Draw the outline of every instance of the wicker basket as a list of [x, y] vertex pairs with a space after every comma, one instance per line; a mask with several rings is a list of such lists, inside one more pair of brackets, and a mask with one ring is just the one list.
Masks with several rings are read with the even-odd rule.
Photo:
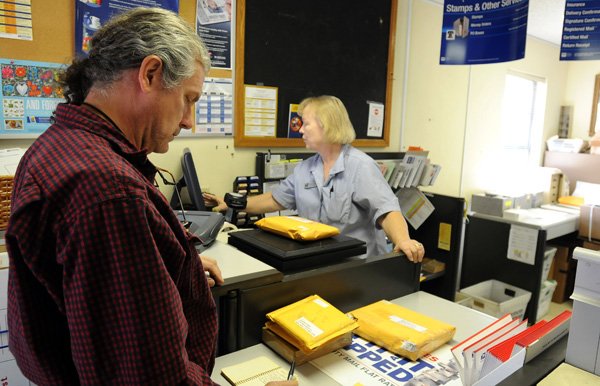
[[7, 227], [10, 214], [10, 201], [12, 190], [14, 176], [0, 176], [0, 230], [4, 230]]

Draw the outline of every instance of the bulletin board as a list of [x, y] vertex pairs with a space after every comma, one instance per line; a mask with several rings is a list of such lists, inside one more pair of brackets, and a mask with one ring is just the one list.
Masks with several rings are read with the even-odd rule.
[[[42, 75], [49, 70], [54, 71], [69, 65], [74, 57], [75, 33], [75, 0], [56, 0], [50, 1], [32, 0], [31, 5], [32, 33], [32, 40], [20, 40], [5, 38], [0, 38], [0, 60], [4, 59], [3, 63], [14, 61], [9, 70], [15, 72], [32, 68]], [[196, 19], [196, 0], [191, 1], [180, 1], [179, 12], [181, 16], [193, 26]], [[34, 128], [30, 132], [14, 134], [15, 135], [0, 133], [1, 139], [28, 138], [36, 138], [43, 129]], [[227, 78], [231, 79], [232, 71], [228, 69], [215, 69], [210, 70], [208, 77]], [[62, 102], [62, 98], [49, 98], [40, 100], [40, 105]], [[23, 117], [23, 123], [27, 119], [35, 118], [37, 123], [36, 111], [27, 111], [27, 117]], [[18, 82], [8, 85], [18, 91], [22, 85]], [[50, 86], [45, 83], [37, 85], [41, 93], [45, 92], [43, 86]], [[48, 127], [44, 117], [38, 126]], [[14, 106], [1, 107], [11, 109], [20, 109], [18, 104]], [[53, 93], [48, 97], [56, 97], [56, 87], [53, 87]], [[46, 108], [43, 115], [48, 115]]]
[[[235, 83], [235, 146], [246, 147], [284, 147], [305, 146], [300, 138], [289, 138], [289, 126], [291, 105], [297, 104], [307, 96], [334, 95], [341, 99], [346, 106], [357, 135], [356, 146], [388, 146], [391, 111], [391, 93], [396, 21], [397, 0], [374, 0], [358, 4], [350, 3], [344, 0], [307, 0], [300, 2], [289, 0], [237, 0], [237, 15]], [[276, 87], [276, 128], [272, 136], [259, 136], [246, 129], [246, 119], [251, 120], [251, 116], [246, 114], [247, 87]], [[381, 136], [372, 138], [366, 134], [369, 112], [369, 102], [384, 104], [384, 121]]]

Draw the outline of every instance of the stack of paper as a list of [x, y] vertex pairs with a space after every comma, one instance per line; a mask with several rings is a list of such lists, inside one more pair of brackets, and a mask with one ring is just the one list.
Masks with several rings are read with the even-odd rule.
[[271, 381], [282, 381], [287, 379], [287, 372], [276, 363], [264, 356], [262, 356], [234, 365], [222, 368], [221, 373], [225, 379], [235, 386], [239, 385], [248, 386], [262, 386]]
[[308, 354], [329, 342], [336, 340], [342, 336], [349, 333], [358, 327], [357, 322], [337, 309], [317, 295], [313, 295], [267, 314], [268, 320], [265, 327], [297, 348]]
[[391, 188], [395, 189], [433, 185], [441, 170], [441, 166], [436, 164], [432, 164], [428, 158], [428, 151], [420, 148], [412, 148], [407, 151], [402, 159], [386, 160], [378, 160], [377, 163], [385, 179]]
[[513, 373], [542, 351], [567, 333], [571, 314], [570, 310], [565, 312], [548, 322], [543, 320], [528, 328], [526, 320], [522, 321], [518, 318], [513, 318], [508, 314], [458, 344], [451, 349], [459, 368], [459, 373], [464, 385], [490, 385], [498, 383]]
[[25, 149], [15, 148], [11, 148], [9, 149], [0, 149], [0, 175], [15, 175], [18, 165], [21, 159], [25, 152]]

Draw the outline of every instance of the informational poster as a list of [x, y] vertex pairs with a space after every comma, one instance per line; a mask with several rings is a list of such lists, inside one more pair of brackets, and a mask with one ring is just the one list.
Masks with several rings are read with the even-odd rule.
[[534, 266], [535, 260], [535, 253], [537, 245], [538, 229], [514, 225], [511, 225], [508, 244], [507, 257], [508, 259], [517, 261]]
[[372, 102], [368, 102], [369, 108], [369, 112], [367, 132], [367, 137], [372, 137], [381, 138], [383, 135], [384, 113], [384, 104], [380, 103]]
[[31, 138], [40, 134], [50, 126], [50, 118], [58, 103], [63, 102], [63, 91], [58, 82], [58, 72], [62, 64], [0, 59], [1, 83], [1, 89], [0, 98], [2, 105], [0, 112], [0, 136], [26, 137]]
[[31, 0], [2, 0], [0, 3], [0, 38], [5, 38], [25, 40], [33, 40], [32, 26], [31, 5]]
[[402, 213], [408, 223], [412, 225], [414, 229], [418, 229], [433, 212], [435, 208], [433, 205], [419, 189], [415, 187], [411, 187], [398, 190], [396, 194], [398, 198]]
[[288, 138], [302, 138], [302, 133], [299, 131], [303, 124], [302, 119], [298, 113], [299, 104], [289, 104], [288, 127]]
[[560, 60], [570, 61], [575, 60], [600, 60], [600, 0], [589, 0], [585, 1], [577, 0], [566, 0], [560, 56]]
[[232, 80], [229, 78], [213, 78], [209, 77], [205, 79], [203, 91], [201, 98], [196, 104], [196, 119], [194, 131], [185, 130], [181, 132], [181, 135], [189, 136], [200, 135], [232, 135], [233, 121], [233, 91]]
[[232, 9], [234, 9], [234, 0], [197, 0], [196, 23], [197, 32], [207, 47], [210, 53], [212, 68], [231, 69], [232, 45], [232, 33], [231, 29]]
[[475, 0], [444, 0], [443, 23], [441, 37], [441, 45], [440, 64], [452, 65], [497, 63], [516, 60], [524, 58], [526, 42], [528, 9], [528, 0], [499, 0], [495, 1]]
[[244, 131], [245, 136], [275, 137], [276, 127], [278, 89], [274, 87], [245, 85], [245, 96], [244, 100], [245, 104], [244, 115], [245, 126]]
[[95, 32], [115, 14], [137, 7], [158, 7], [170, 10], [178, 13], [179, 7], [179, 0], [75, 0], [75, 52], [77, 56], [86, 55], [89, 51], [91, 38]]

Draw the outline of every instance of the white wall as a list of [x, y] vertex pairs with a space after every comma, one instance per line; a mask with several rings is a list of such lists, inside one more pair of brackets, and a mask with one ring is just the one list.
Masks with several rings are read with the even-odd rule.
[[505, 77], [509, 69], [546, 79], [547, 87], [546, 107], [543, 128], [542, 140], [538, 149], [534, 149], [537, 153], [537, 158], [541, 164], [546, 139], [558, 132], [558, 122], [565, 86], [568, 63], [558, 61], [559, 53], [559, 47], [530, 37], [527, 42], [525, 59], [513, 62], [483, 66], [473, 66], [471, 73], [471, 84], [468, 103], [468, 117], [466, 125], [465, 163], [462, 194], [468, 198], [474, 192], [478, 192], [493, 185], [494, 181], [499, 176], [489, 173], [499, 163], [503, 162], [500, 156], [501, 130], [501, 111]]
[[455, 196], [459, 195], [466, 112], [468, 98], [469, 66], [440, 66], [439, 61], [442, 18], [442, 6], [428, 1], [420, 0], [409, 0], [411, 16], [411, 31], [408, 64], [405, 122], [402, 147], [405, 148], [410, 145], [421, 146], [429, 150], [429, 156], [433, 163], [442, 164], [442, 170], [436, 181], [435, 186], [427, 190]]
[[574, 106], [573, 117], [573, 121], [571, 131], [571, 137], [578, 138], [589, 139], [588, 131], [589, 132], [595, 76], [600, 73], [600, 61], [575, 61], [569, 63], [568, 67], [565, 93], [563, 98], [564, 104]]
[[[441, 3], [424, 0], [411, 0], [412, 10], [407, 102], [405, 131], [403, 137], [407, 144], [418, 144], [430, 150], [430, 157], [433, 162], [442, 164], [442, 171], [434, 187], [427, 189], [435, 192], [469, 198], [473, 192], [478, 192], [486, 188], [490, 180], [498, 177], [488, 171], [503, 160], [499, 157], [501, 133], [500, 121], [505, 78], [509, 69], [546, 79], [548, 87], [543, 136], [544, 140], [557, 132], [560, 107], [563, 103], [567, 79], [568, 63], [559, 61], [559, 47], [528, 36], [525, 59], [505, 63], [470, 66], [439, 66], [440, 40], [440, 31], [443, 13]], [[544, 141], [536, 153], [541, 165]]]

